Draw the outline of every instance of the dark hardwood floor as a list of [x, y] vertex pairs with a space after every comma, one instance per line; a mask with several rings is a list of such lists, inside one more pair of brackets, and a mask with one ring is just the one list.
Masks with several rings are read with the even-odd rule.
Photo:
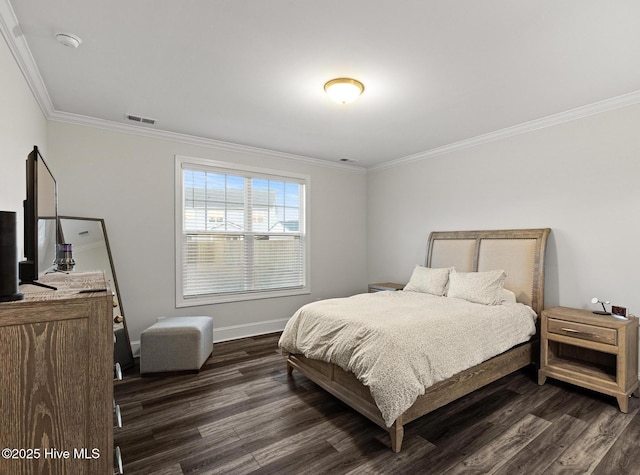
[[640, 399], [632, 398], [628, 415], [619, 412], [615, 399], [551, 380], [542, 386], [537, 386], [533, 368], [517, 372], [405, 426], [403, 450], [397, 454], [390, 451], [388, 433], [343, 404], [296, 371], [291, 378], [286, 375], [285, 360], [277, 351], [278, 334], [215, 344], [213, 353], [199, 374], [141, 378], [134, 369], [115, 389], [115, 396], [123, 411], [124, 427], [115, 431], [115, 443], [121, 447], [126, 474], [216, 474], [220, 473], [307, 474], [371, 473], [390, 474], [410, 473], [429, 474], [452, 473], [495, 474], [640, 474]]

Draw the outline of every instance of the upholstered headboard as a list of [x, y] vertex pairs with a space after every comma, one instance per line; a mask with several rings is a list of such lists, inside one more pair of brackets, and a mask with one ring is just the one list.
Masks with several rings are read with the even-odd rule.
[[499, 269], [506, 271], [507, 275], [504, 287], [514, 292], [518, 301], [530, 306], [539, 316], [544, 307], [544, 262], [546, 242], [551, 229], [547, 228], [538, 229], [432, 232], [429, 237], [426, 260], [427, 268], [454, 267], [459, 271], [465, 272], [494, 270]]

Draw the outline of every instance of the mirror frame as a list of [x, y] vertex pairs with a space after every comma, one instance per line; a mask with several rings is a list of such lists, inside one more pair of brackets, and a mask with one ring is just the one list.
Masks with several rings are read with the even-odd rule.
[[123, 306], [117, 278], [114, 265], [104, 218], [96, 218], [72, 216], [66, 216], [58, 215], [58, 242], [65, 243], [64, 236], [64, 232], [62, 224], [62, 220], [67, 220], [90, 221], [99, 223], [102, 230], [112, 277], [113, 279], [112, 286], [115, 293], [120, 311], [120, 316], [122, 316], [123, 320], [124, 333], [126, 341], [126, 348], [129, 359], [132, 363], [128, 365], [123, 365], [122, 368], [127, 369], [133, 366], [133, 356], [126, 318]]

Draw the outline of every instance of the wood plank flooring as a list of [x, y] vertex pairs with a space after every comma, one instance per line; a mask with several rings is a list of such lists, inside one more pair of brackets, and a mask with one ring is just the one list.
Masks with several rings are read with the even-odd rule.
[[115, 443], [121, 447], [126, 474], [174, 475], [179, 474], [360, 474], [364, 473], [477, 474], [640, 474], [640, 399], [632, 398], [628, 415], [619, 412], [615, 399], [549, 379], [545, 385], [537, 386], [533, 367], [508, 376], [407, 425], [402, 452], [395, 454], [390, 450], [388, 433], [337, 400], [295, 370], [291, 378], [286, 375], [285, 360], [277, 351], [278, 333], [213, 345], [215, 350], [200, 373], [141, 378], [134, 368], [115, 389], [115, 396], [123, 411], [124, 428], [115, 430]]

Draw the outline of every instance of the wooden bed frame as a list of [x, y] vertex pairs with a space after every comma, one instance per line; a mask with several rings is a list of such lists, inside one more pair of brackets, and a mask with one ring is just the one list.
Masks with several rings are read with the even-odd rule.
[[[400, 452], [405, 424], [424, 415], [523, 367], [535, 362], [537, 355], [537, 334], [529, 341], [427, 388], [425, 394], [419, 397], [411, 407], [395, 420], [391, 427], [387, 428], [368, 388], [358, 381], [354, 375], [331, 363], [310, 359], [298, 354], [288, 354], [287, 372], [290, 376], [294, 368], [300, 371], [317, 384], [389, 432], [393, 451]], [[508, 274], [504, 287], [516, 293], [517, 301], [531, 306], [539, 316], [544, 306], [544, 259], [546, 243], [550, 228], [539, 229], [475, 231], [432, 232], [429, 237], [426, 261], [428, 267], [454, 267], [459, 271], [480, 271], [502, 269]]]

